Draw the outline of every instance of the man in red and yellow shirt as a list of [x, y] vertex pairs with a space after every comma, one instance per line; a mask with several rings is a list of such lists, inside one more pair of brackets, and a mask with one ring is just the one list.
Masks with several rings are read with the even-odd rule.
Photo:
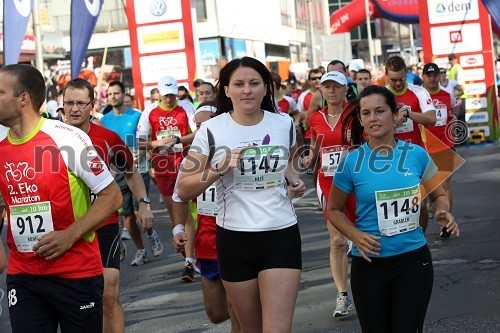
[[[395, 95], [397, 103], [401, 106], [400, 111], [398, 125], [395, 129], [395, 138], [399, 140], [408, 141], [425, 148], [420, 127], [420, 125], [434, 125], [436, 122], [436, 114], [432, 100], [428, 92], [423, 88], [406, 82], [406, 66], [404, 60], [398, 56], [391, 56], [386, 63], [387, 88]], [[427, 208], [427, 201], [423, 198], [421, 206], [421, 212], [419, 222], [424, 232], [428, 223], [429, 214]]]
[[[121, 205], [120, 191], [113, 178], [88, 137], [83, 131], [61, 122], [40, 117], [39, 110], [45, 99], [45, 81], [39, 71], [29, 65], [8, 65], [0, 69], [0, 84], [2, 91], [0, 99], [0, 123], [11, 129], [0, 137], [0, 164], [4, 167], [0, 175], [0, 189], [5, 199], [9, 228], [6, 240], [10, 250], [7, 281], [10, 319], [13, 333], [28, 332], [55, 332], [60, 323], [61, 332], [102, 331], [103, 291], [103, 270], [97, 241], [94, 230], [114, 213]], [[97, 195], [94, 205], [90, 206], [90, 191]], [[80, 107], [91, 102], [72, 104]]]
[[406, 82], [406, 66], [404, 60], [398, 56], [393, 56], [388, 59], [386, 65], [386, 72], [388, 84], [387, 88], [396, 96], [396, 102], [402, 106], [400, 110], [400, 119], [399, 124], [395, 130], [395, 138], [401, 140], [407, 141], [421, 146], [425, 148], [422, 137], [419, 125], [434, 125], [436, 122], [436, 114], [432, 100], [428, 92], [423, 88]]
[[[438, 168], [439, 175], [443, 181], [441, 184], [447, 195], [450, 202], [450, 211], [452, 202], [451, 181], [451, 176], [454, 169], [454, 161], [455, 157], [454, 148], [454, 141], [449, 126], [452, 121], [456, 121], [459, 112], [460, 106], [453, 93], [441, 88], [440, 85], [440, 68], [434, 63], [427, 63], [423, 69], [423, 86], [429, 93], [432, 99], [436, 112], [436, 116], [437, 120], [434, 126], [426, 126], [427, 131], [426, 136], [426, 148]], [[451, 235], [446, 232], [446, 228], [442, 228], [441, 237], [447, 238]]]

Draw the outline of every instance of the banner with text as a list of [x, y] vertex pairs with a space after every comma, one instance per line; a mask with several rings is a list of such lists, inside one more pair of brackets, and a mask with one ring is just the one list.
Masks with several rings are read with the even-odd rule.
[[26, 0], [22, 1], [14, 0], [4, 0], [3, 7], [3, 47], [4, 65], [14, 64], [18, 63], [22, 45], [24, 38], [32, 7], [33, 0]]
[[497, 90], [495, 78], [491, 18], [481, 0], [426, 0], [419, 2], [420, 10], [420, 21], [424, 58], [425, 62], [434, 62], [440, 67], [446, 68], [449, 62], [448, 55], [455, 54], [459, 63], [463, 68], [463, 73], [465, 82], [466, 104], [466, 120], [469, 134], [483, 133], [486, 139], [497, 140], [500, 136], [499, 117], [497, 105]]
[[175, 77], [179, 84], [186, 83], [191, 86], [196, 74], [195, 40], [193, 34], [193, 26], [191, 14], [191, 0], [126, 0], [125, 8], [128, 21], [132, 59], [132, 72], [136, 98], [140, 107], [146, 105], [145, 100], [149, 99], [151, 89], [156, 88], [157, 82], [162, 76], [169, 75]]
[[71, 27], [70, 31], [71, 49], [71, 78], [77, 78], [82, 67], [82, 62], [85, 57], [91, 37], [95, 28], [100, 11], [103, 4], [104, 0], [94, 0], [91, 2], [88, 0], [72, 0], [71, 7]]

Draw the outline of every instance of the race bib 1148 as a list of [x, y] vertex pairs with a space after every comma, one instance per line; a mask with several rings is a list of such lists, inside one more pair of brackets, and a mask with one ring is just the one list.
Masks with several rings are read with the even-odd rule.
[[382, 235], [391, 236], [415, 230], [419, 226], [420, 208], [420, 196], [419, 185], [414, 185], [416, 186], [406, 188], [382, 191], [375, 191], [377, 210], [377, 214], [379, 229]]

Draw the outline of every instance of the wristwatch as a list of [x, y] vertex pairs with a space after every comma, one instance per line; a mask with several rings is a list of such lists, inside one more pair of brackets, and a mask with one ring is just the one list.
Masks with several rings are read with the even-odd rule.
[[179, 144], [181, 141], [180, 137], [178, 136], [175, 137], [176, 141], [175, 144]]
[[147, 204], [150, 204], [151, 202], [150, 198], [146, 197], [142, 198], [139, 200], [139, 203], [143, 202]]

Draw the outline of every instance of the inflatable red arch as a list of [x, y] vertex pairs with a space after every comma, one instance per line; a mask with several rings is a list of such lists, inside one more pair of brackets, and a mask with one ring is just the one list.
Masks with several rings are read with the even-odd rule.
[[[369, 0], [370, 13], [372, 18], [383, 18], [400, 23], [413, 24], [419, 23], [419, 11], [418, 0]], [[354, 28], [366, 22], [365, 0], [354, 0], [333, 13], [330, 18], [331, 34], [348, 32]], [[500, 35], [500, 0], [482, 0], [492, 17], [492, 25], [495, 32]]]

